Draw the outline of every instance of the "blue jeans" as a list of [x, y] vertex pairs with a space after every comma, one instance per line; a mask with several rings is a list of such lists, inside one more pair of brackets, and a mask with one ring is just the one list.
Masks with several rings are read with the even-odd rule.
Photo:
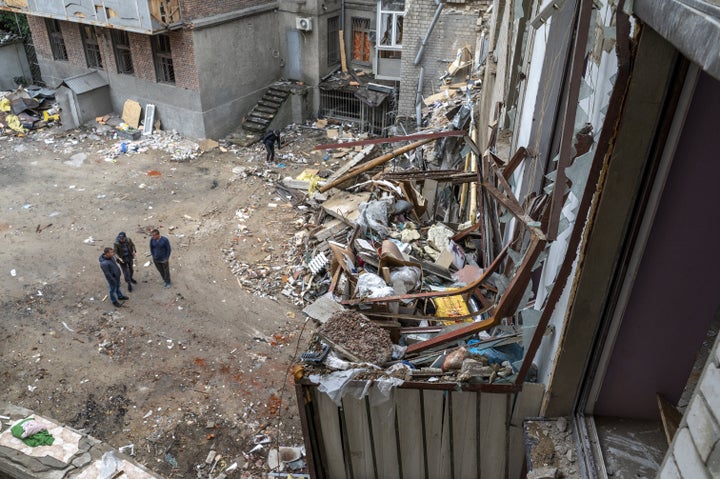
[[109, 283], [109, 295], [112, 302], [113, 303], [117, 303], [119, 298], [124, 296], [122, 292], [120, 290], [120, 283], [118, 280], [118, 283], [114, 285]]

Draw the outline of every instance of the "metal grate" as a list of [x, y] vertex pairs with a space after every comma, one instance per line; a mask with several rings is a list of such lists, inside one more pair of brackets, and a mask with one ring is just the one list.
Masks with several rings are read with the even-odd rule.
[[389, 95], [387, 99], [376, 107], [371, 107], [361, 101], [351, 92], [340, 90], [326, 90], [320, 89], [320, 105], [319, 114], [323, 117], [354, 123], [362, 131], [385, 136], [387, 127], [393, 124], [396, 114], [396, 103], [393, 95]]
[[175, 83], [175, 76], [169, 35], [162, 34], [152, 37], [152, 45], [157, 81], [165, 83]]
[[117, 72], [121, 74], [133, 74], [134, 70], [128, 33], [126, 31], [118, 30], [112, 30], [111, 34], [117, 69]]
[[80, 25], [81, 37], [82, 41], [87, 64], [88, 68], [103, 69], [102, 59], [95, 29], [93, 26], [85, 25]]
[[54, 19], [46, 18], [45, 21], [54, 60], [68, 61], [68, 56], [67, 51], [61, 29], [58, 21]]

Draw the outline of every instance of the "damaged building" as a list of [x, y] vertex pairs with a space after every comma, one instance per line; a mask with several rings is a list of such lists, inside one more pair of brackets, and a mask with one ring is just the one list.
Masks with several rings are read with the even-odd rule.
[[[413, 117], [420, 97], [439, 93], [439, 88], [451, 80], [440, 75], [463, 48], [474, 53], [489, 2], [485, 0], [437, 4], [430, 0], [415, 1], [331, 0], [324, 2], [259, 1], [201, 2], [193, 0], [149, 0], [84, 2], [19, 0], [0, 0], [0, 9], [27, 15], [44, 82], [53, 89], [67, 79], [97, 72], [109, 86], [109, 99], [115, 112], [121, 112], [126, 99], [155, 107], [155, 117], [166, 129], [197, 138], [217, 138], [237, 130], [241, 126], [253, 133], [321, 116], [352, 123], [371, 133], [385, 135], [400, 114]], [[421, 44], [423, 53], [413, 57], [403, 54], [403, 48]], [[468, 78], [476, 63], [458, 73]]]
[[[720, 476], [720, 402], [718, 270], [720, 257], [706, 241], [718, 235], [717, 206], [715, 113], [720, 106], [720, 11], [713, 2], [581, 1], [494, 3], [481, 92], [466, 88], [456, 99], [438, 97], [428, 108], [442, 111], [445, 120], [413, 135], [387, 139], [394, 149], [373, 153], [370, 141], [346, 144], [365, 148], [358, 163], [327, 178], [313, 197], [323, 210], [312, 236], [308, 267], [312, 284], [302, 290], [318, 294], [304, 311], [318, 323], [315, 338], [294, 372], [312, 477], [644, 477], [707, 478]], [[404, 48], [403, 57], [417, 55], [417, 49]], [[464, 107], [473, 113], [460, 119]]]

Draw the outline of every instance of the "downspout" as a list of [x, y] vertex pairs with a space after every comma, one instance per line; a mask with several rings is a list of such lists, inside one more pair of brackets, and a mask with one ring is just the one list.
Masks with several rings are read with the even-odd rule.
[[444, 5], [440, 0], [435, 0], [437, 7], [434, 16], [426, 34], [425, 35], [421, 43], [420, 47], [413, 63], [416, 67], [420, 62], [424, 52], [425, 47], [443, 9]]
[[415, 105], [416, 113], [416, 126], [419, 131], [422, 127], [422, 93], [423, 87], [424, 67], [420, 67], [416, 97], [416, 101]]

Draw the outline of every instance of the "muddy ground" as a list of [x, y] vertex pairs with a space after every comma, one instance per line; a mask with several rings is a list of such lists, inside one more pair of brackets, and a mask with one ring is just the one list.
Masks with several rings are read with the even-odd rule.
[[[305, 322], [297, 302], [269, 287], [261, 295], [244, 285], [229, 267], [228, 250], [233, 249], [236, 260], [246, 264], [244, 282], [257, 266], [259, 282], [266, 270], [292, 274], [286, 252], [309, 212], [296, 208], [275, 190], [274, 180], [297, 174], [313, 163], [304, 164], [297, 155], [283, 161], [285, 168], [265, 164], [261, 147], [214, 149], [198, 157], [177, 161], [167, 151], [141, 148], [139, 153], [111, 154], [121, 141], [89, 129], [63, 132], [56, 128], [39, 131], [22, 138], [0, 135], [0, 334], [0, 400], [26, 407], [91, 434], [117, 448], [132, 444], [136, 460], [165, 477], [196, 477], [196, 469], [213, 449], [224, 456], [215, 472], [236, 461], [239, 467], [232, 477], [261, 477], [265, 462], [261, 454], [250, 453], [257, 435], [266, 434], [279, 446], [300, 446], [302, 437], [289, 367], [309, 335], [310, 325], [300, 338]], [[135, 287], [123, 307], [116, 309], [107, 298], [107, 286], [97, 262], [103, 246], [111, 246], [119, 231], [125, 231], [138, 247]], [[155, 226], [169, 239], [174, 250], [170, 261], [173, 286], [167, 290], [149, 259], [149, 230]], [[306, 153], [317, 141], [317, 135], [300, 135], [281, 153]]]

